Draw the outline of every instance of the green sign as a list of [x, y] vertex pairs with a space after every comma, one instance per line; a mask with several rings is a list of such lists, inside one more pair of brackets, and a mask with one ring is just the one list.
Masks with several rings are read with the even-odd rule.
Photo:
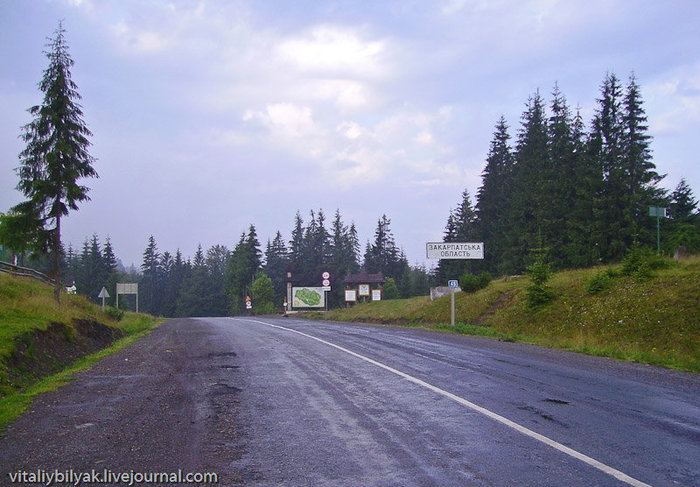
[[666, 213], [666, 208], [662, 207], [659, 207], [649, 206], [649, 216], [653, 217], [657, 217], [664, 218], [667, 216]]

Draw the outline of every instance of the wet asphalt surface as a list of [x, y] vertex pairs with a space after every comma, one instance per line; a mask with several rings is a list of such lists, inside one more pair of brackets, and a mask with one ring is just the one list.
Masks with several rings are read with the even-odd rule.
[[[698, 486], [700, 477], [700, 376], [511, 343], [403, 328], [344, 324], [265, 317], [261, 318], [210, 318], [171, 320], [132, 347], [101, 361], [71, 384], [37, 399], [31, 410], [11, 426], [0, 440], [1, 485], [9, 485], [7, 473], [18, 469], [47, 468], [217, 471], [222, 485], [285, 486], [622, 486], [627, 485]], [[598, 468], [518, 431], [519, 426], [600, 463]], [[484, 410], [512, 421], [516, 428], [493, 419]]]

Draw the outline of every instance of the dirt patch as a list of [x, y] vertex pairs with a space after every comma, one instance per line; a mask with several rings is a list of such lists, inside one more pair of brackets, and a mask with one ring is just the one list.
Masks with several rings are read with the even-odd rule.
[[122, 331], [95, 321], [75, 319], [72, 327], [63, 323], [53, 322], [44, 330], [34, 330], [15, 339], [15, 346], [11, 356], [4, 362], [7, 368], [9, 385], [14, 388], [23, 388], [37, 380], [57, 372], [84, 356], [100, 350], [108, 346], [116, 340], [124, 336]]

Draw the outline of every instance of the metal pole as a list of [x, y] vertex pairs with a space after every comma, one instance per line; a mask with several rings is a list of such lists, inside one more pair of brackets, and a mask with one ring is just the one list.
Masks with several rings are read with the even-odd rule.
[[451, 326], [454, 327], [455, 325], [455, 289], [456, 288], [452, 287], [450, 288], [451, 292]]
[[660, 212], [657, 211], [657, 255], [660, 255]]

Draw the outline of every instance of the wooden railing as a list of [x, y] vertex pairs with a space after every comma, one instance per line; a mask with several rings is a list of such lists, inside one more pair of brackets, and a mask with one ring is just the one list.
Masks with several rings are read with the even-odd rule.
[[14, 265], [8, 262], [0, 261], [0, 272], [8, 273], [14, 275], [30, 277], [41, 281], [47, 284], [54, 285], [55, 281], [44, 274], [33, 269]]

